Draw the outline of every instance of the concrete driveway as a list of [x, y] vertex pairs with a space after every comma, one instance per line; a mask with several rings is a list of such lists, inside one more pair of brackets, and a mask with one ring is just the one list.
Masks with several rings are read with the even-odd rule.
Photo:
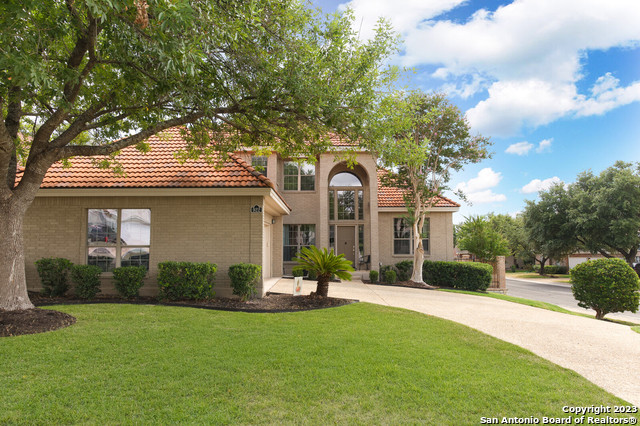
[[[366, 302], [403, 308], [455, 321], [500, 339], [520, 346], [552, 362], [575, 371], [591, 381], [617, 396], [640, 407], [640, 334], [634, 332], [627, 326], [540, 309], [486, 297], [428, 290], [363, 284], [360, 280], [330, 284], [329, 296], [354, 299]], [[281, 279], [270, 291], [292, 294], [293, 279]], [[315, 290], [315, 282], [303, 281], [303, 295]]]

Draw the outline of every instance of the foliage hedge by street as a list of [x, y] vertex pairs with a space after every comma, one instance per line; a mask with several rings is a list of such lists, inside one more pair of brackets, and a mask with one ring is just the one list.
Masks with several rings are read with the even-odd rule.
[[[568, 272], [568, 268], [567, 266], [557, 265], [546, 265], [544, 269], [545, 274], [567, 274]], [[533, 269], [535, 272], [539, 272], [541, 267], [539, 264], [535, 264], [534, 266], [533, 264]]]
[[159, 273], [158, 274], [159, 296], [162, 299], [176, 300], [181, 299], [192, 299], [196, 300], [212, 298], [214, 295], [213, 287], [215, 283], [215, 277], [217, 270], [217, 265], [207, 262], [202, 263], [192, 262], [184, 262], [166, 261], [158, 264]]
[[475, 262], [463, 262], [431, 261], [428, 260], [423, 263], [423, 276], [425, 281], [431, 285], [449, 287], [465, 290], [478, 291], [485, 291], [491, 283], [493, 270], [490, 264]]
[[371, 270], [369, 273], [369, 279], [371, 283], [377, 283], [378, 281], [379, 276], [379, 272], [375, 270]]
[[637, 312], [640, 300], [639, 287], [640, 279], [633, 269], [622, 259], [614, 258], [592, 260], [578, 264], [571, 270], [572, 290], [579, 306], [596, 310], [596, 318], [601, 319], [608, 313], [630, 311]]
[[395, 264], [395, 268], [397, 272], [397, 277], [398, 281], [409, 281], [413, 268], [413, 260], [405, 260]]
[[46, 296], [52, 296], [52, 297], [65, 295], [69, 288], [69, 272], [74, 263], [64, 258], [42, 258], [35, 262], [37, 269], [43, 288], [42, 293]]
[[95, 265], [73, 265], [71, 269], [71, 279], [74, 284], [75, 290], [75, 294], [82, 299], [93, 299], [100, 291], [100, 276], [102, 272], [101, 268]]
[[245, 301], [251, 298], [257, 293], [256, 284], [261, 274], [261, 266], [259, 265], [244, 263], [240, 263], [229, 266], [228, 275], [231, 281], [231, 286], [233, 290], [233, 294], [240, 296], [243, 301]]
[[137, 297], [139, 294], [139, 289], [143, 286], [144, 282], [143, 280], [147, 272], [146, 267], [142, 266], [129, 266], [125, 267], [118, 267], [113, 270], [114, 284], [115, 288], [122, 297], [129, 298]]

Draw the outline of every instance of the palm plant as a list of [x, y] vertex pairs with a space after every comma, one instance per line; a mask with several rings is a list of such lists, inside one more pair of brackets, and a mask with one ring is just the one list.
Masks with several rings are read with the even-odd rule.
[[325, 248], [321, 250], [314, 246], [302, 248], [297, 257], [293, 259], [299, 264], [292, 269], [295, 271], [300, 271], [305, 270], [316, 273], [317, 277], [317, 286], [315, 294], [324, 297], [328, 296], [329, 281], [334, 275], [341, 279], [350, 280], [352, 275], [349, 272], [356, 270], [352, 267], [352, 262], [346, 259], [343, 254], [336, 255], [333, 251], [330, 251]]

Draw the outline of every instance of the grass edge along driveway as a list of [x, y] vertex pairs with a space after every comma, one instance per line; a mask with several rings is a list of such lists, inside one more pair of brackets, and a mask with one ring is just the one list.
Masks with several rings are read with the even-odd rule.
[[0, 381], [0, 423], [317, 423], [379, 423], [478, 424], [481, 417], [567, 417], [563, 406], [627, 405], [574, 372], [537, 357], [531, 352], [455, 323], [411, 311], [363, 303], [338, 308], [286, 314], [253, 314], [158, 306], [122, 305], [79, 305], [54, 307], [79, 318], [75, 326], [49, 333], [0, 339], [0, 356], [4, 366]]

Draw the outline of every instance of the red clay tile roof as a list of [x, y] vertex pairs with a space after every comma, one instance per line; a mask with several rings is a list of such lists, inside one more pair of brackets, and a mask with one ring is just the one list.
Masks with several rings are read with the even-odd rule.
[[186, 146], [178, 128], [172, 128], [148, 139], [152, 150], [145, 155], [133, 147], [124, 148], [116, 158], [122, 165], [125, 175], [120, 177], [111, 170], [105, 170], [94, 166], [91, 158], [81, 157], [71, 159], [71, 168], [64, 169], [61, 163], [54, 164], [47, 173], [40, 188], [163, 188], [228, 187], [267, 187], [275, 189], [274, 183], [232, 153], [221, 169], [203, 160], [189, 160], [181, 164], [174, 156], [174, 152]]
[[[404, 197], [403, 199], [404, 190], [396, 187], [383, 186], [381, 182], [381, 176], [389, 172], [380, 168], [377, 173], [378, 181], [378, 207], [405, 207]], [[459, 207], [461, 205], [443, 196], [439, 196], [433, 207]]]

